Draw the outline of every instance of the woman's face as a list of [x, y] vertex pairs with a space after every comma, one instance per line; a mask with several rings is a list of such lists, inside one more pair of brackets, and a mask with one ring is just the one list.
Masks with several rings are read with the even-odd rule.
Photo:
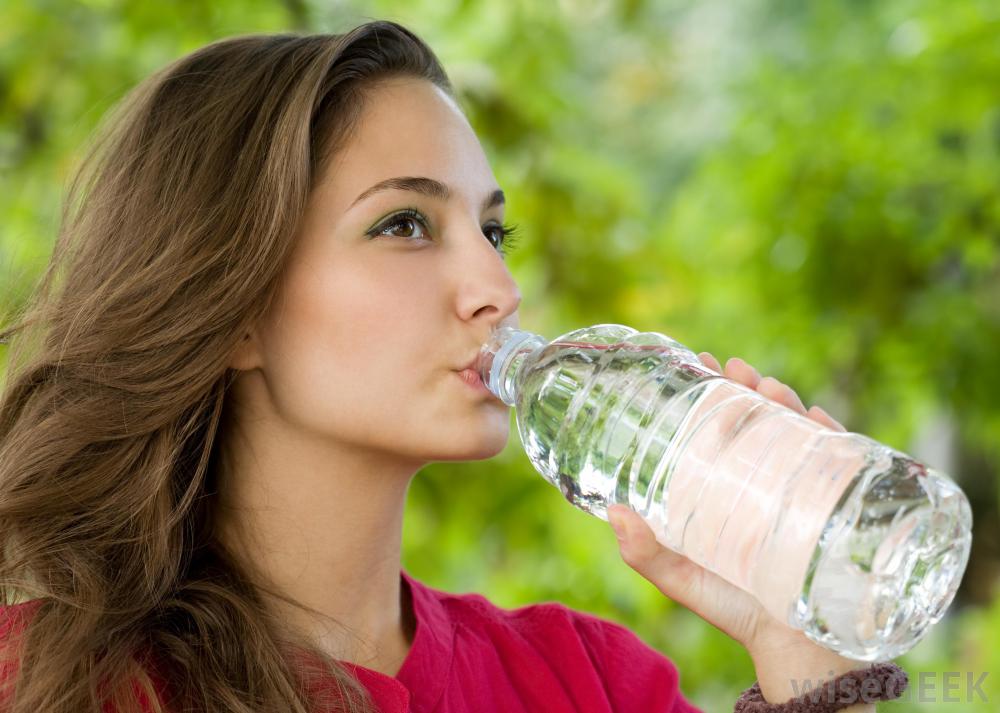
[[[356, 133], [330, 164], [312, 196], [274, 308], [257, 327], [252, 344], [264, 387], [267, 413], [304, 436], [427, 462], [492, 457], [504, 447], [509, 434], [509, 408], [500, 401], [467, 385], [459, 375], [499, 321], [516, 326], [520, 292], [496, 245], [503, 235], [504, 205], [496, 200], [497, 184], [479, 141], [455, 102], [428, 80], [399, 78], [372, 89]], [[372, 189], [387, 179], [420, 178], [425, 189], [434, 181], [447, 188], [449, 198], [396, 187]], [[398, 215], [410, 207], [420, 216]]]

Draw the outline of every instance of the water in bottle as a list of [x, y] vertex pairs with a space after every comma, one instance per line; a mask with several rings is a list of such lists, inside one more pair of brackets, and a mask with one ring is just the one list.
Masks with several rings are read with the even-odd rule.
[[863, 661], [886, 660], [907, 651], [941, 618], [954, 597], [968, 560], [971, 541], [971, 511], [965, 495], [946, 475], [862, 434], [834, 431], [705, 367], [691, 350], [667, 336], [609, 323], [576, 330], [551, 341], [527, 331], [502, 326], [482, 348], [478, 367], [484, 382], [496, 396], [515, 409], [519, 435], [532, 465], [574, 505], [605, 520], [607, 506], [620, 502], [639, 513], [653, 529], [658, 541], [754, 595], [769, 613], [841, 655]]

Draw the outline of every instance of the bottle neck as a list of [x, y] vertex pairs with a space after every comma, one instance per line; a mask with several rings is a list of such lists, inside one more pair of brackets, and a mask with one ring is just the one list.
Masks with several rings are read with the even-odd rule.
[[480, 354], [479, 369], [483, 382], [495, 396], [509, 406], [514, 406], [516, 399], [517, 375], [520, 368], [529, 355], [548, 343], [542, 336], [528, 331], [507, 327], [503, 327], [495, 331], [488, 342], [483, 345]]

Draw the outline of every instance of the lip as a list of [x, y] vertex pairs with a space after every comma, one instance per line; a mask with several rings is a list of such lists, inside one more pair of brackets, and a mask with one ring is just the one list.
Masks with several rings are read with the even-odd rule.
[[456, 372], [462, 381], [470, 388], [483, 394], [494, 396], [483, 382], [479, 372], [471, 368], [467, 368]]

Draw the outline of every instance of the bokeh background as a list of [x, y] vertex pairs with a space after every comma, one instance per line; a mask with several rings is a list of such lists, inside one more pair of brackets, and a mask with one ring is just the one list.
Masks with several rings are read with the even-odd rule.
[[[1000, 705], [1000, 406], [1000, 4], [993, 0], [794, 1], [790, 0], [465, 0], [126, 2], [119, 0], [3, 0], [0, 11], [0, 309], [20, 306], [46, 262], [56, 233], [64, 187], [97, 120], [137, 81], [183, 53], [226, 35], [284, 30], [340, 32], [369, 19], [397, 19], [424, 37], [441, 57], [508, 196], [508, 219], [522, 227], [523, 239], [507, 260], [522, 289], [521, 325], [550, 337], [593, 323], [614, 322], [666, 333], [697, 351], [708, 350], [723, 362], [736, 355], [795, 388], [807, 405], [820, 404], [844, 424], [952, 474], [974, 503], [974, 548], [965, 578], [947, 617], [900, 662], [912, 673], [911, 698], [880, 706], [895, 711], [995, 711]], [[724, 711], [755, 677], [749, 656], [726, 636], [665, 597], [622, 563], [607, 524], [574, 509], [533, 471], [514, 434], [504, 453], [486, 462], [431, 464], [410, 488], [403, 566], [430, 585], [453, 591], [480, 591], [504, 607], [554, 600], [625, 624], [679, 665], [686, 694], [706, 711]], [[947, 701], [942, 689], [945, 671], [961, 671], [956, 703]], [[965, 697], [969, 672], [990, 698]], [[936, 687], [918, 702], [917, 673]]]

